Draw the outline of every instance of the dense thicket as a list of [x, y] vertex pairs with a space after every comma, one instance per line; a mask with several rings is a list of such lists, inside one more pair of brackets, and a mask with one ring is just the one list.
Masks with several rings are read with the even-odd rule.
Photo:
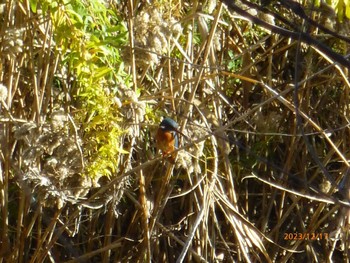
[[[224, 1], [228, 6], [218, 1], [76, 1], [72, 0], [48, 1], [25, 0], [21, 1], [0, 1], [0, 142], [0, 262], [333, 262], [346, 262], [349, 258], [349, 124], [350, 101], [349, 94], [349, 7], [341, 0], [334, 6], [322, 2], [266, 1]], [[187, 138], [181, 137], [175, 165], [166, 161], [155, 147], [155, 133], [163, 115], [176, 119]]]

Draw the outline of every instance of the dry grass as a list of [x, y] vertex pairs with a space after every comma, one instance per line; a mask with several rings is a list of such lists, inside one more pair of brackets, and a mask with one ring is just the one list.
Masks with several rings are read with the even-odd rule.
[[[77, 70], [62, 61], [63, 55], [55, 40], [55, 25], [50, 16], [32, 12], [28, 1], [2, 4], [0, 55], [1, 140], [0, 213], [0, 262], [340, 262], [349, 260], [349, 183], [348, 140], [349, 92], [348, 69], [335, 63], [315, 47], [269, 33], [229, 11], [219, 2], [212, 6], [199, 7], [185, 1], [149, 6], [145, 3], [134, 6], [133, 0], [124, 5], [113, 7], [128, 24], [129, 34], [128, 46], [122, 51], [132, 85], [119, 91], [116, 124], [124, 130], [118, 136], [114, 161], [117, 165], [111, 176], [90, 177], [87, 171], [95, 157], [85, 125], [101, 113], [89, 113], [77, 95], [77, 84], [72, 80]], [[154, 134], [161, 115], [173, 116], [190, 139], [182, 138], [175, 166], [168, 163], [154, 150]], [[316, 27], [310, 27], [307, 32], [315, 38], [325, 37], [324, 42], [338, 52], [346, 54], [349, 42], [335, 38], [320, 36]], [[285, 9], [283, 15], [299, 26], [303, 22]], [[315, 20], [323, 14], [309, 11]], [[339, 29], [346, 30], [344, 22]]]

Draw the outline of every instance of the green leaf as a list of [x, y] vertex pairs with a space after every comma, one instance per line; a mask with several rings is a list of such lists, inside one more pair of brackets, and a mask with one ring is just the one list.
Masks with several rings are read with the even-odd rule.
[[108, 74], [112, 71], [111, 68], [107, 67], [101, 67], [103, 68], [99, 68], [96, 72], [95, 71], [94, 78], [98, 79], [103, 77], [104, 76]]
[[348, 19], [350, 19], [350, 0], [344, 0], [344, 1], [346, 8], [345, 14]]
[[115, 148], [119, 153], [124, 154], [129, 154], [129, 152], [121, 148], [117, 147]]
[[37, 11], [37, 7], [38, 1], [36, 0], [30, 0], [30, 7], [33, 13], [36, 13]]
[[78, 23], [83, 24], [83, 18], [79, 15], [81, 14], [79, 14], [73, 10], [71, 9], [69, 9], [65, 11], [67, 11], [67, 12], [74, 16], [77, 20], [77, 22], [71, 18], [72, 19], [70, 20], [75, 22], [74, 24]]

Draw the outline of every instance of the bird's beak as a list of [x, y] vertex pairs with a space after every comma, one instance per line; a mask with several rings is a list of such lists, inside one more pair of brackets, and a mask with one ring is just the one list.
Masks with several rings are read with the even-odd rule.
[[187, 136], [180, 131], [176, 129], [175, 131], [184, 137], [188, 140], [189, 139], [188, 136]]

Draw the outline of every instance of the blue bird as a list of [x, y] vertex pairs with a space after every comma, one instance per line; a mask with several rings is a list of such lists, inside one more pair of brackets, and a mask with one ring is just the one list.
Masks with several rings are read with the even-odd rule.
[[178, 142], [178, 137], [177, 133], [178, 133], [184, 136], [183, 133], [182, 133], [178, 130], [179, 126], [174, 120], [168, 117], [165, 117], [160, 124], [158, 130], [157, 129], [156, 140], [157, 148], [161, 150], [163, 155], [164, 156], [169, 155], [167, 159], [170, 163], [174, 164], [175, 162], [176, 157], [176, 153], [173, 153], [176, 148], [178, 148], [179, 140]]

